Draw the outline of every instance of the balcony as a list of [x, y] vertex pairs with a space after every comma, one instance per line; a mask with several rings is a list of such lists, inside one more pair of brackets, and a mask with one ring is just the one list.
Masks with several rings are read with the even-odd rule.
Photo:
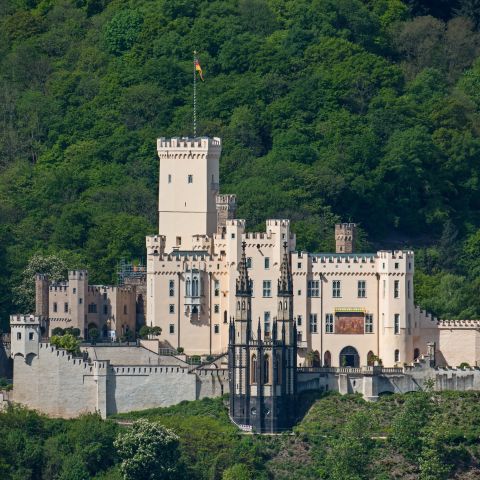
[[307, 341], [305, 340], [297, 340], [297, 348], [300, 349], [307, 349]]

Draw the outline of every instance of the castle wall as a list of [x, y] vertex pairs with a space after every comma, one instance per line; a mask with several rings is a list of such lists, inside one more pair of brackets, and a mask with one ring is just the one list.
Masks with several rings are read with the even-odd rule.
[[446, 328], [443, 327], [439, 329], [439, 338], [438, 343], [441, 353], [441, 364], [454, 367], [466, 362], [471, 366], [475, 366], [479, 365], [480, 355], [480, 333], [477, 329], [469, 328], [462, 329]]

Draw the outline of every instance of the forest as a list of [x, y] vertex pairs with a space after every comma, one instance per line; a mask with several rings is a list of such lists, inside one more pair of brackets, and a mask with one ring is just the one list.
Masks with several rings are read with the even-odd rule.
[[476, 392], [427, 392], [382, 397], [377, 403], [367, 402], [357, 395], [319, 394], [315, 396], [304, 395], [298, 400], [307, 414], [291, 432], [275, 436], [242, 434], [229, 420], [225, 400], [221, 398], [182, 403], [172, 407], [135, 412], [104, 420], [95, 414], [86, 414], [74, 420], [51, 419], [20, 407], [11, 407], [0, 416], [0, 477], [5, 480], [184, 480], [444, 480], [448, 479], [471, 480], [480, 476], [480, 394]]
[[222, 137], [221, 192], [238, 194], [239, 216], [247, 219], [249, 230], [262, 230], [265, 218], [290, 217], [301, 250], [332, 251], [335, 221], [356, 221], [362, 230], [358, 247], [363, 250], [411, 248], [416, 252], [416, 303], [443, 318], [474, 318], [480, 316], [480, 5], [478, 0], [0, 0], [0, 318], [7, 329], [9, 312], [29, 313], [32, 301], [22, 288], [32, 271], [49, 265], [61, 276], [67, 268], [87, 268], [94, 283], [116, 282], [115, 269], [119, 260], [139, 261], [145, 256], [144, 237], [156, 231], [158, 160], [155, 149], [156, 137], [192, 135], [193, 50], [197, 50], [205, 81], [198, 83], [198, 134]]

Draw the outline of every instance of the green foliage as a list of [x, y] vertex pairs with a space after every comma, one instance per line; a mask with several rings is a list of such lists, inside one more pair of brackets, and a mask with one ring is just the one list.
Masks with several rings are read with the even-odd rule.
[[133, 423], [132, 427], [127, 431], [120, 433], [114, 443], [122, 460], [121, 470], [126, 480], [135, 480], [139, 478], [147, 478], [155, 480], [175, 479], [178, 473], [178, 467], [179, 453], [178, 449], [179, 439], [175, 433], [159, 424], [140, 419]]
[[235, 464], [224, 471], [222, 478], [222, 480], [253, 480], [254, 478], [246, 465], [242, 464]]
[[59, 336], [53, 335], [50, 339], [50, 343], [58, 348], [65, 349], [69, 353], [76, 355], [80, 355], [80, 342], [74, 335], [70, 334], [66, 334]]
[[151, 338], [149, 337], [151, 336], [155, 336], [153, 337], [160, 335], [162, 330], [161, 327], [156, 326], [154, 327], [150, 327], [145, 325], [140, 328], [139, 332], [139, 336], [143, 339]]

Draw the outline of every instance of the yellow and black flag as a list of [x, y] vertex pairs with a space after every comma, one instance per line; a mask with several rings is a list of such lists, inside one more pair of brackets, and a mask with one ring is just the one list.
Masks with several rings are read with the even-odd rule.
[[202, 69], [198, 60], [199, 59], [195, 57], [194, 62], [194, 64], [196, 72], [198, 72], [199, 75], [201, 80], [204, 81], [203, 73]]

